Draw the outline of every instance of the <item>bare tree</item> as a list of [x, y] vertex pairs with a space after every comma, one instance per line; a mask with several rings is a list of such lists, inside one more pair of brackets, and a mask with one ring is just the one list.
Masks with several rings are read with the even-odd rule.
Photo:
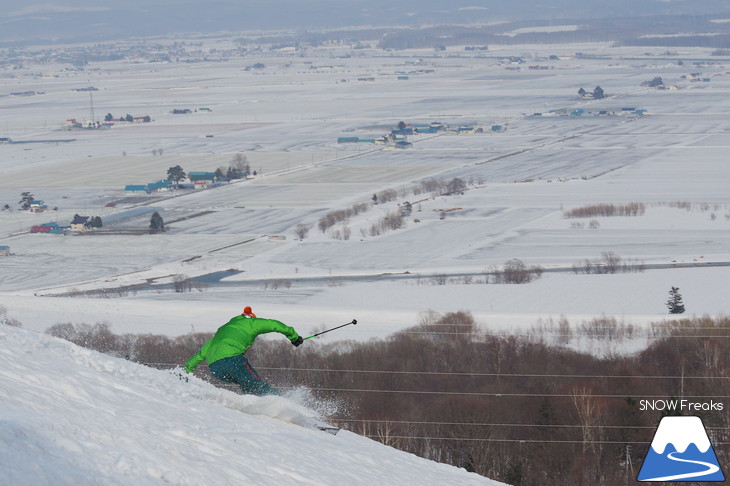
[[173, 281], [174, 287], [176, 293], [181, 293], [188, 292], [192, 290], [192, 282], [190, 278], [186, 275], [182, 274], [178, 274], [173, 277]]
[[304, 224], [298, 224], [295, 229], [295, 232], [301, 241], [302, 240], [306, 238], [308, 234], [310, 228], [308, 225]]
[[606, 273], [613, 274], [618, 272], [621, 261], [621, 257], [610, 251], [602, 252], [603, 263], [604, 261], [605, 269]]
[[231, 162], [231, 167], [239, 173], [242, 174], [247, 174], [251, 172], [250, 168], [250, 164], [249, 164], [246, 156], [240, 153], [236, 153], [233, 158]]

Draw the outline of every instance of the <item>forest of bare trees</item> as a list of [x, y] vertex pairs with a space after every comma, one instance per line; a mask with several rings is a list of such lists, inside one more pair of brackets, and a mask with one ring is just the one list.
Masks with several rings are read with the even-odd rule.
[[[326, 344], [310, 341], [296, 350], [285, 340], [259, 340], [247, 354], [268, 382], [282, 390], [306, 386], [321, 400], [337, 404], [337, 413], [328, 419], [343, 427], [383, 443], [437, 461], [449, 463], [513, 485], [633, 484], [661, 416], [669, 412], [645, 409], [649, 400], [682, 400], [702, 404], [701, 410], [679, 412], [702, 417], [721, 465], [730, 463], [730, 410], [727, 399], [730, 394], [730, 356], [727, 351], [730, 318], [703, 317], [657, 323], [649, 327], [650, 343], [643, 351], [628, 355], [611, 355], [602, 358], [545, 343], [538, 334], [495, 335], [485, 332], [467, 312], [441, 314], [426, 312], [418, 324], [383, 339]], [[87, 347], [161, 369], [179, 366], [211, 336], [205, 332], [175, 337], [148, 335], [113, 335], [106, 324], [66, 324], [53, 325], [47, 332]], [[209, 380], [205, 365], [196, 374]], [[612, 320], [595, 320], [593, 327]], [[557, 327], [567, 332], [567, 323]]]

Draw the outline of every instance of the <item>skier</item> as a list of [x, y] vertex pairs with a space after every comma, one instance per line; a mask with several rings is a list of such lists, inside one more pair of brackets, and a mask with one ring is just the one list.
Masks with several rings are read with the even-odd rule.
[[271, 332], [278, 332], [286, 336], [296, 348], [303, 343], [303, 338], [292, 328], [277, 320], [257, 318], [250, 306], [246, 306], [242, 314], [234, 317], [227, 323], [220, 327], [212, 338], [203, 345], [199, 351], [185, 363], [185, 372], [192, 373], [202, 361], [207, 361], [212, 377], [222, 381], [239, 384], [244, 394], [267, 395], [281, 395], [278, 391], [262, 380], [246, 358], [245, 354], [258, 335]]

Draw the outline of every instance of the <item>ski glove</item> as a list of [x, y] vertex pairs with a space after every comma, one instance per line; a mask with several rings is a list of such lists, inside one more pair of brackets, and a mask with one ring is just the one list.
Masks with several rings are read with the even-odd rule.
[[296, 347], [297, 347], [302, 344], [304, 340], [303, 339], [300, 335], [296, 339], [291, 341], [292, 345], [293, 345]]

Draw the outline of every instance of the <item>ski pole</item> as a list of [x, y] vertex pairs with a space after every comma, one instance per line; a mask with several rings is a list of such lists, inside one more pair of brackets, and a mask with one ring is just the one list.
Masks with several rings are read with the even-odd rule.
[[314, 334], [310, 336], [303, 338], [305, 340], [318, 336], [325, 333], [330, 332], [335, 330], [349, 325], [353, 325], [357, 324], [356, 318], [352, 320], [352, 321], [342, 325], [317, 333]]

